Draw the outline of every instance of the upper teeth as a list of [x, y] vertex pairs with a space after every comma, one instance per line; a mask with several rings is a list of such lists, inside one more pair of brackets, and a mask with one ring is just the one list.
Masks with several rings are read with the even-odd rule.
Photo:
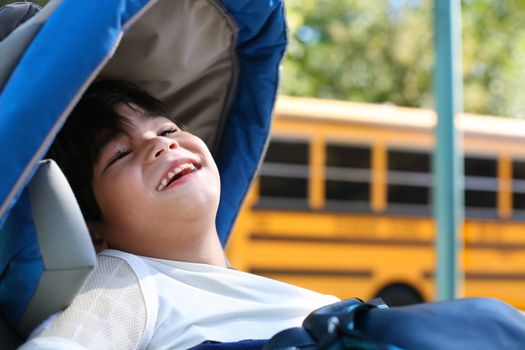
[[157, 189], [159, 191], [163, 190], [167, 185], [169, 181], [170, 180], [175, 176], [179, 174], [184, 170], [189, 169], [194, 170], [197, 168], [191, 163], [185, 163], [178, 166], [172, 170], [168, 172], [166, 176], [162, 179]]

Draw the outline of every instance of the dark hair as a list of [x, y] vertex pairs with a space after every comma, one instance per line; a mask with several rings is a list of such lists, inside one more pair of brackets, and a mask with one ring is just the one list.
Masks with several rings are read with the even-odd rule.
[[117, 114], [115, 107], [122, 103], [131, 107], [135, 105], [146, 111], [145, 116], [161, 116], [172, 119], [163, 103], [132, 83], [118, 80], [101, 80], [93, 83], [87, 90], [71, 113], [48, 152], [47, 157], [55, 160], [64, 173], [72, 188], [86, 221], [98, 221], [102, 220], [102, 214], [94, 196], [92, 188], [92, 180], [93, 168], [97, 161], [101, 150], [107, 141], [124, 132], [127, 121], [124, 117]]

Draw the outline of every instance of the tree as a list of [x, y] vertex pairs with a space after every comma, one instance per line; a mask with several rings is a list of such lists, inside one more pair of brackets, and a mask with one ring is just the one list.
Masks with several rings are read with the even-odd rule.
[[394, 6], [387, 0], [289, 0], [287, 4], [287, 8], [291, 40], [287, 57], [283, 67], [283, 94], [302, 95], [373, 102], [392, 102], [399, 105], [418, 106], [431, 103], [432, 97], [429, 90], [432, 62], [432, 30], [430, 4], [414, 6], [410, 4]]
[[525, 87], [525, 30], [522, 24], [522, 20], [525, 15], [525, 2], [518, 0], [464, 0], [463, 5], [463, 50], [465, 110], [471, 112], [525, 118], [525, 102], [522, 97]]
[[[282, 93], [289, 94], [383, 103], [388, 102], [400, 105], [432, 108], [433, 38], [433, 0], [287, 0], [287, 8], [290, 31], [290, 42], [288, 55], [283, 64]], [[525, 31], [520, 24], [525, 12], [525, 2], [518, 0], [464, 0], [462, 5], [463, 15], [463, 45], [464, 101], [465, 111], [476, 113], [525, 117], [525, 103], [520, 97], [524, 87], [525, 63], [524, 57]]]

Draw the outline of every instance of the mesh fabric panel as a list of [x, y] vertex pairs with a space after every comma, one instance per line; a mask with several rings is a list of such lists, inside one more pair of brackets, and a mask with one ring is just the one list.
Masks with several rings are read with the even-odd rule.
[[90, 349], [137, 349], [141, 342], [146, 323], [146, 307], [137, 276], [127, 262], [118, 258], [106, 256], [99, 256], [97, 267], [79, 294], [72, 303], [40, 336], [55, 336], [69, 339]]

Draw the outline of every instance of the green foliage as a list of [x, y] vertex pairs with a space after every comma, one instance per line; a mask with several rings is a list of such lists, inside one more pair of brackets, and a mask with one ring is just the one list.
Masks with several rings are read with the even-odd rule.
[[[283, 64], [282, 87], [281, 92], [287, 94], [383, 103], [388, 102], [400, 105], [432, 108], [433, 102], [432, 90], [433, 48], [433, 0], [288, 0], [286, 4], [290, 31], [290, 42], [288, 54]], [[463, 19], [464, 108], [467, 112], [525, 117], [525, 102], [520, 96], [525, 87], [525, 61], [523, 53], [525, 46], [525, 29], [520, 23], [525, 14], [525, 2], [521, 0], [463, 0]]]
[[525, 13], [525, 3], [521, 0], [464, 0], [463, 5], [463, 61], [465, 110], [470, 112], [517, 117], [525, 118], [525, 101], [521, 96], [525, 91], [525, 29], [522, 24]]
[[402, 105], [417, 106], [431, 103], [432, 99], [429, 89], [432, 64], [432, 24], [431, 18], [432, 12], [428, 1], [415, 7], [408, 4], [392, 9], [388, 0], [289, 0], [287, 4], [290, 32], [290, 42], [288, 55], [284, 63], [282, 92], [287, 94], [375, 102], [391, 102]]

